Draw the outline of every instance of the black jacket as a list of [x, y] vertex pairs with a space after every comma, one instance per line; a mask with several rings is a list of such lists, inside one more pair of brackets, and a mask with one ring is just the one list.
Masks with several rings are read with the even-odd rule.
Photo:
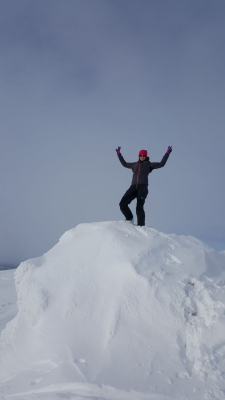
[[129, 163], [127, 163], [124, 159], [123, 157], [119, 152], [118, 157], [122, 165], [127, 168], [132, 169], [133, 172], [132, 185], [144, 184], [148, 185], [148, 176], [154, 169], [158, 169], [164, 167], [168, 159], [169, 155], [167, 152], [162, 158], [161, 162], [150, 162], [148, 156], [144, 161], [140, 161]]

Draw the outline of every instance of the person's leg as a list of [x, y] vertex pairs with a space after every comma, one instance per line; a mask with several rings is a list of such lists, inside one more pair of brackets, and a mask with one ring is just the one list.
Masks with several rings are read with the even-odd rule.
[[132, 185], [126, 192], [122, 198], [119, 204], [121, 211], [127, 220], [131, 220], [133, 217], [133, 215], [129, 207], [128, 206], [131, 202], [133, 200], [137, 197], [137, 190], [135, 185]]
[[142, 226], [146, 225], [145, 224], [145, 214], [143, 206], [144, 206], [145, 200], [148, 194], [148, 189], [147, 185], [139, 185], [137, 191], [137, 204], [136, 208], [137, 220], [137, 225]]

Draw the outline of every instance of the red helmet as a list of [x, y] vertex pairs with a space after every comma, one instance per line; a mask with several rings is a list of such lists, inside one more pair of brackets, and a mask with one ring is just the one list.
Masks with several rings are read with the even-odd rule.
[[143, 155], [147, 157], [147, 150], [141, 150], [139, 153], [139, 158], [141, 154], [142, 155]]

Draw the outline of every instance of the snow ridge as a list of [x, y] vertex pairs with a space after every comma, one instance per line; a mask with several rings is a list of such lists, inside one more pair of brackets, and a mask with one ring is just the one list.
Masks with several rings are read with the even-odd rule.
[[[0, 363], [1, 391], [6, 395], [26, 396], [30, 399], [43, 398], [50, 399], [68, 395], [71, 389], [74, 396], [82, 396], [88, 387], [88, 398], [127, 399], [179, 399], [183, 396], [189, 399], [223, 399], [225, 394], [225, 342], [224, 338], [225, 318], [225, 283], [224, 254], [213, 251], [196, 238], [165, 234], [149, 227], [137, 227], [125, 222], [100, 222], [80, 225], [64, 234], [57, 245], [42, 257], [22, 263], [16, 270], [15, 281], [18, 299], [18, 314], [3, 330], [0, 340]], [[51, 398], [50, 391], [56, 396]]]

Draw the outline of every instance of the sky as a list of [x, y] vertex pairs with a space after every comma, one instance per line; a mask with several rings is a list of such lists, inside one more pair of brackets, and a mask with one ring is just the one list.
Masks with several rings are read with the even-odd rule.
[[[224, 96], [225, 88], [225, 2], [221, 0], [55, 0], [1, 0], [0, 5], [0, 118], [1, 122], [0, 171], [0, 264], [18, 265], [21, 261], [41, 255], [55, 245], [62, 234], [80, 223], [123, 219], [118, 203], [131, 183], [132, 173], [119, 163], [115, 150], [119, 145], [126, 162], [137, 161], [139, 150], [147, 149], [151, 161], [160, 161], [170, 144], [174, 148], [165, 167], [149, 175], [149, 194], [145, 204], [146, 224], [166, 233], [196, 236], [217, 250], [225, 250], [224, 174], [225, 170], [224, 146], [225, 106]], [[135, 201], [130, 207], [135, 214]]]

